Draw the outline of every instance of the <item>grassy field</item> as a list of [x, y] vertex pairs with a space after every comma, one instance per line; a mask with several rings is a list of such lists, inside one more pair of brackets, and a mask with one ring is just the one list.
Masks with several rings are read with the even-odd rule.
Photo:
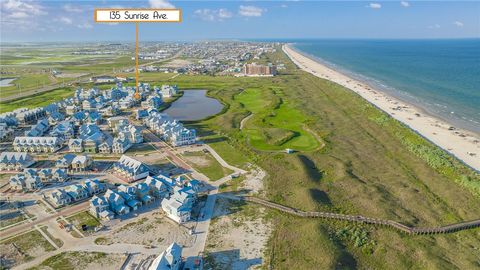
[[69, 222], [75, 226], [78, 230], [82, 231], [82, 225], [87, 225], [88, 229], [82, 233], [87, 236], [89, 233], [93, 233], [93, 229], [98, 226], [100, 225], [100, 223], [98, 219], [91, 215], [88, 211], [85, 211], [66, 218]]
[[22, 74], [15, 80], [11, 82], [11, 86], [0, 87], [0, 97], [6, 97], [18, 93], [22, 91], [27, 91], [35, 88], [39, 88], [45, 85], [49, 85], [51, 83], [56, 82], [51, 75], [43, 73], [44, 74]]
[[237, 95], [235, 99], [243, 105], [249, 112], [253, 113], [253, 117], [248, 120], [243, 130], [252, 146], [260, 150], [281, 150], [289, 148], [301, 151], [309, 151], [317, 149], [320, 145], [316, 138], [301, 127], [307, 123], [307, 117], [298, 110], [289, 104], [288, 100], [283, 99], [283, 94], [281, 89], [270, 89], [266, 91], [258, 88], [249, 88]]
[[45, 106], [53, 102], [62, 100], [64, 98], [72, 96], [74, 92], [74, 88], [62, 88], [35, 95], [34, 95], [7, 102], [0, 102], [0, 113], [11, 111], [21, 107], [32, 108], [36, 107]]
[[[40, 232], [36, 230], [32, 230], [32, 231], [10, 238], [4, 241], [0, 242], [0, 248], [2, 251], [2, 256], [6, 256], [4, 260], [8, 261], [11, 259], [15, 260], [15, 265], [31, 260], [35, 257], [46, 252], [53, 251], [56, 249], [42, 236]], [[23, 254], [20, 257], [13, 255], [17, 252], [7, 251], [11, 249], [6, 247], [11, 245], [15, 245], [18, 250]], [[9, 252], [8, 254], [4, 254], [3, 252]], [[10, 262], [7, 263], [10, 264]]]
[[210, 180], [215, 181], [234, 172], [231, 169], [225, 168], [209, 153], [197, 152], [191, 152], [189, 153], [184, 153], [183, 156], [191, 166], [201, 173], [207, 176]]
[[123, 262], [125, 256], [118, 254], [108, 254], [101, 252], [63, 252], [47, 259], [37, 266], [29, 269], [29, 270], [46, 269], [101, 269], [102, 266], [108, 269], [115, 269], [115, 265], [118, 269]]

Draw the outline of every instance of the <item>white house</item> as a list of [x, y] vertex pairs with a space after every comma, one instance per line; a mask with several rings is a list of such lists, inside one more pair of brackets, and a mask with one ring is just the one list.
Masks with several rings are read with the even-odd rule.
[[146, 177], [149, 175], [149, 170], [147, 166], [141, 162], [130, 157], [125, 155], [122, 155], [118, 162], [113, 165], [112, 169], [113, 173], [119, 176], [124, 179], [128, 182], [132, 182]]
[[178, 244], [174, 242], [163, 252], [154, 260], [148, 269], [149, 270], [180, 270], [180, 269], [182, 262], [182, 247], [178, 245]]
[[13, 148], [14, 146], [15, 151], [22, 152], [36, 152], [40, 153], [43, 152], [47, 153], [51, 153], [55, 152], [61, 148], [63, 143], [63, 139], [56, 137], [16, 137], [13, 143]]
[[21, 171], [35, 163], [34, 159], [28, 154], [23, 152], [3, 152], [1, 153], [0, 154], [0, 170], [5, 171]]

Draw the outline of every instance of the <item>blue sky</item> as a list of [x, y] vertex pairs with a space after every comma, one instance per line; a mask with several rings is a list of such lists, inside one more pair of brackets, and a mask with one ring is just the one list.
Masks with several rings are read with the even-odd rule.
[[183, 10], [183, 23], [141, 23], [140, 28], [140, 37], [142, 41], [223, 39], [268, 38], [274, 39], [293, 38], [449, 38], [480, 37], [480, 2], [476, 1], [461, 2], [429, 1], [208, 1], [174, 1], [158, 0], [136, 1], [49, 1], [27, 0], [0, 0], [0, 15], [1, 19], [0, 36], [2, 42], [33, 41], [134, 41], [135, 26], [129, 23], [113, 24], [94, 23], [93, 18], [93, 9], [101, 7], [159, 7], [175, 7]]

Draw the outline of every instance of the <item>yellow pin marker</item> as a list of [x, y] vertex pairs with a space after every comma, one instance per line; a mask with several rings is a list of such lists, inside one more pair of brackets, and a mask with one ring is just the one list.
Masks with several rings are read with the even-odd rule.
[[136, 83], [136, 89], [134, 97], [136, 100], [140, 99], [139, 86], [139, 67], [138, 43], [139, 23], [142, 22], [181, 22], [181, 9], [95, 9], [94, 14], [94, 21], [101, 23], [135, 23], [136, 25], [135, 57]]

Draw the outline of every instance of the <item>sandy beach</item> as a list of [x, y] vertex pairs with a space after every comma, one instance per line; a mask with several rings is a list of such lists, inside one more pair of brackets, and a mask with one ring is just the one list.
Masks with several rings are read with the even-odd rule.
[[329, 80], [345, 87], [353, 91], [391, 116], [405, 124], [432, 142], [445, 150], [476, 170], [480, 172], [480, 135], [475, 133], [457, 128], [441, 120], [426, 114], [421, 110], [413, 106], [391, 96], [366, 84], [351, 78], [303, 55], [295, 50], [290, 45], [284, 45], [283, 50], [297, 66], [303, 70], [321, 78]]

